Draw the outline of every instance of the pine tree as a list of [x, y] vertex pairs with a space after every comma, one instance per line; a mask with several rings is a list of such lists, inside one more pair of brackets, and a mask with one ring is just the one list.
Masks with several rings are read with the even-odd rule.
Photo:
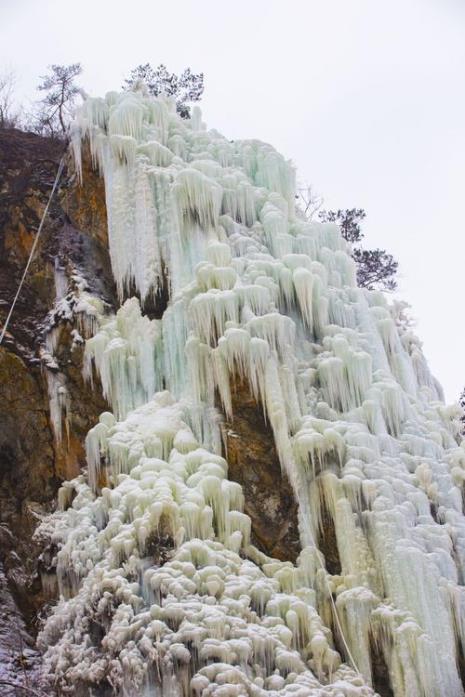
[[360, 225], [361, 221], [367, 216], [363, 209], [352, 208], [354, 209], [340, 209], [336, 211], [326, 210], [319, 211], [319, 218], [324, 222], [335, 222], [340, 225], [342, 237], [352, 244], [352, 255], [357, 267], [357, 281], [359, 286], [372, 290], [394, 291], [398, 284], [395, 278], [398, 268], [398, 263], [391, 254], [382, 249], [365, 249], [359, 244], [364, 237]]
[[179, 76], [174, 73], [169, 73], [165, 65], [161, 64], [155, 69], [148, 63], [138, 66], [130, 72], [130, 77], [124, 81], [123, 89], [131, 89], [139, 81], [143, 81], [147, 87], [149, 93], [154, 96], [165, 95], [174, 97], [177, 110], [182, 118], [190, 118], [190, 109], [186, 102], [198, 102], [203, 94], [204, 86], [204, 77], [203, 73], [196, 74], [192, 72], [190, 68], [186, 68]]
[[37, 129], [54, 136], [61, 131], [61, 135], [66, 135], [69, 121], [72, 114], [72, 108], [80, 89], [74, 82], [75, 78], [82, 73], [80, 62], [66, 66], [60, 65], [49, 65], [49, 74], [41, 77], [43, 81], [38, 87], [39, 91], [47, 92], [46, 96], [39, 102], [39, 109], [36, 115]]

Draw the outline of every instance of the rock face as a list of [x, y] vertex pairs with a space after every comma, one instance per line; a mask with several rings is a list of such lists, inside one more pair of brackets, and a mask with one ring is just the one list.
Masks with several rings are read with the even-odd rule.
[[289, 481], [282, 471], [277, 454], [271, 429], [264, 419], [263, 412], [251, 395], [247, 385], [239, 382], [233, 394], [233, 420], [225, 422], [224, 434], [229, 478], [242, 484], [245, 500], [244, 510], [253, 521], [252, 538], [255, 545], [269, 556], [294, 562], [301, 550], [300, 546], [297, 515], [297, 507]]
[[[25, 622], [34, 633], [36, 616], [46, 599], [37, 570], [37, 551], [31, 543], [32, 534], [43, 514], [53, 508], [57, 490], [62, 480], [78, 473], [85, 464], [84, 436], [106, 405], [97, 390], [92, 391], [82, 378], [83, 345], [72, 338], [73, 324], [68, 318], [52, 314], [57, 296], [54, 271], [60, 267], [66, 285], [73, 274], [79, 273], [90, 289], [111, 304], [114, 295], [106, 243], [106, 214], [103, 190], [99, 178], [88, 172], [88, 181], [96, 180], [87, 190], [80, 189], [69, 165], [64, 171], [59, 190], [51, 205], [33, 263], [13, 314], [0, 353], [0, 563], [2, 567], [2, 603], [17, 604], [18, 623]], [[3, 325], [31, 249], [55, 176], [64, 147], [62, 143], [14, 130], [0, 130], [0, 305], [0, 321]], [[61, 442], [56, 439], [50, 417], [49, 377], [58, 372], [65, 376], [70, 405], [66, 431]], [[54, 365], [48, 367], [41, 358], [50, 331], [54, 332]], [[12, 666], [16, 665], [14, 656], [19, 650], [16, 645], [4, 648], [9, 635], [0, 633], [0, 650], [12, 651]], [[86, 191], [93, 192], [87, 199]]]
[[[38, 551], [31, 542], [33, 532], [45, 513], [54, 510], [57, 490], [63, 480], [72, 478], [86, 465], [83, 445], [86, 433], [108, 406], [96, 387], [92, 389], [82, 378], [83, 342], [75, 339], [76, 324], [66, 314], [56, 310], [60, 295], [56, 280], [57, 269], [63, 280], [62, 296], [71, 287], [76, 274], [86, 282], [87, 289], [111, 307], [115, 304], [115, 291], [109, 262], [104, 182], [92, 169], [89, 157], [83, 157], [83, 187], [78, 184], [69, 159], [45, 223], [35, 257], [0, 351], [0, 656], [9, 656], [3, 677], [25, 686], [34, 678], [39, 659], [32, 647], [39, 614], [51, 600], [50, 589], [42, 587]], [[246, 385], [240, 384], [234, 394], [234, 421], [223, 424], [231, 478], [244, 487], [246, 513], [252, 518], [252, 537], [257, 546], [267, 554], [283, 560], [295, 561], [300, 550], [296, 506], [289, 483], [281, 470], [270, 430]], [[63, 144], [16, 130], [0, 130], [0, 324], [4, 322], [32, 246], [63, 151]], [[50, 408], [49, 380], [57, 375], [66, 387], [69, 405], [61, 440], [57, 439]], [[145, 313], [151, 317], [160, 317], [168, 300], [163, 295], [152, 307], [146, 304]], [[19, 630], [14, 639], [5, 628], [5, 617], [14, 617]], [[44, 346], [48, 352], [53, 342], [53, 361], [43, 361]]]
[[[54, 201], [37, 256], [31, 267], [31, 272], [20, 296], [3, 344], [0, 348], [0, 510], [1, 522], [5, 527], [1, 549], [6, 577], [28, 619], [32, 619], [37, 600], [30, 600], [41, 591], [33, 582], [33, 566], [29, 562], [31, 555], [28, 543], [36, 520], [28, 504], [32, 501], [45, 505], [52, 500], [59, 482], [56, 474], [53, 438], [49, 425], [47, 392], [37, 352], [42, 325], [54, 300], [53, 264], [54, 242], [61, 226], [59, 204]], [[63, 145], [14, 130], [1, 130], [0, 135], [0, 158], [2, 165], [0, 176], [1, 201], [0, 206], [0, 307], [2, 323], [8, 311], [30, 251], [57, 168]], [[8, 543], [8, 530], [17, 544]]]

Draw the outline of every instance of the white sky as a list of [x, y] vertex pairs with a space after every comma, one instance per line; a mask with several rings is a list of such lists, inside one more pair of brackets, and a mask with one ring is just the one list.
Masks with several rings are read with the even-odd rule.
[[206, 89], [201, 105], [206, 122], [232, 139], [256, 137], [269, 142], [297, 165], [299, 180], [308, 182], [325, 198], [325, 208], [363, 207], [368, 214], [364, 227], [367, 246], [382, 246], [400, 261], [400, 295], [411, 304], [429, 364], [445, 388], [447, 400], [455, 400], [465, 383], [465, 330], [463, 326], [465, 246], [464, 230], [465, 106], [465, 0], [188, 0], [0, 0], [0, 70], [9, 67], [17, 71], [17, 96], [25, 101], [36, 98], [35, 85], [50, 63], [82, 62], [84, 68], [81, 83], [92, 95], [119, 88], [125, 76], [139, 63], [165, 64], [176, 73], [188, 66], [205, 74]]

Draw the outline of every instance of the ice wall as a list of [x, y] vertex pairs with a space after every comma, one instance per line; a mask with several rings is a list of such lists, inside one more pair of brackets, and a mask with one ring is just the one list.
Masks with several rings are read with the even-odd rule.
[[[413, 333], [401, 327], [383, 295], [357, 288], [350, 252], [336, 225], [307, 222], [295, 207], [294, 168], [269, 145], [256, 141], [231, 141], [206, 128], [197, 109], [189, 121], [179, 119], [171, 102], [146, 96], [142, 90], [86, 100], [77, 117], [72, 141], [78, 170], [84, 142], [105, 181], [112, 267], [122, 305], [115, 316], [100, 315], [93, 336], [86, 341], [86, 375], [98, 374], [113, 413], [105, 413], [87, 436], [88, 472], [60, 489], [60, 510], [41, 526], [38, 535], [54, 544], [60, 600], [40, 634], [47, 661], [63, 691], [107, 685], [118, 695], [160, 695], [186, 697], [371, 695], [382, 665], [395, 697], [462, 696], [461, 675], [464, 635], [465, 522], [462, 497], [465, 474], [465, 450], [459, 443], [456, 409], [446, 407]], [[241, 487], [227, 479], [227, 464], [221, 455], [220, 411], [233, 418], [231, 392], [238, 377], [249, 386], [272, 429], [278, 455], [298, 500], [302, 552], [296, 565], [267, 558], [250, 544], [251, 524], [244, 512]], [[319, 528], [330, 523], [334, 528], [341, 570], [336, 575], [326, 571]], [[144, 317], [144, 305], [163, 291], [170, 301], [160, 320]]]

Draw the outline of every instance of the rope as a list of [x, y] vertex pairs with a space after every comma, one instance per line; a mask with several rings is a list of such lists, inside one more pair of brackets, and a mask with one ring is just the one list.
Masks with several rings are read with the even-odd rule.
[[0, 337], [0, 346], [3, 340], [15, 306], [19, 296], [35, 252], [48, 211], [64, 167], [65, 155], [63, 155], [60, 161], [54, 183], [37, 232], [31, 250], [28, 260], [21, 279], [10, 309], [5, 321]]
[[337, 627], [339, 631], [344, 647], [356, 673], [359, 675], [362, 675], [360, 671], [351, 652], [345, 637], [336, 604], [334, 600], [327, 575], [327, 572], [319, 558], [318, 549], [316, 548], [317, 552], [317, 556], [319, 560], [320, 566], [324, 572], [324, 576], [327, 589], [332, 605]]
[[5, 685], [15, 689], [15, 690], [21, 690], [35, 697], [45, 697], [45, 693], [42, 690], [39, 692], [34, 689], [28, 687], [24, 685], [21, 685], [12, 681], [1, 679], [0, 681], [0, 685]]
[[307, 531], [311, 542], [315, 550], [318, 565], [323, 572], [324, 579], [328, 594], [332, 605], [334, 616], [338, 630], [349, 659], [352, 664], [355, 671], [358, 675], [362, 675], [360, 671], [351, 652], [345, 637], [339, 615], [333, 596], [328, 578], [328, 573], [320, 557], [319, 551], [314, 539], [313, 534], [309, 527]]
[[[322, 570], [325, 585], [332, 607], [335, 623], [347, 655], [357, 675], [363, 676], [356, 663], [345, 636], [338, 610], [334, 600], [328, 577], [328, 572], [322, 561], [318, 547], [315, 541], [311, 525], [305, 525], [305, 534], [307, 535], [309, 544], [314, 550], [318, 566]], [[292, 486], [299, 508], [301, 499], [299, 489], [289, 472], [288, 474], [289, 479], [292, 483]], [[301, 510], [304, 508], [302, 505]]]

